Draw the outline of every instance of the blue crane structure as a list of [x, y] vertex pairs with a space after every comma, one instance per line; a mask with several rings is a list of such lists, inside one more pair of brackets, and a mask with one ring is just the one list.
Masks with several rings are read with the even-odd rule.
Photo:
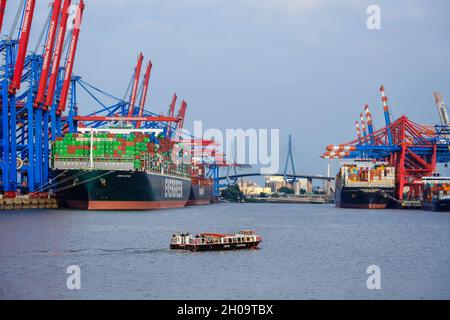
[[[383, 85], [380, 89], [384, 116], [385, 126], [377, 130], [373, 129], [372, 117], [367, 104], [364, 108], [369, 132], [366, 133], [364, 118], [361, 114], [361, 127], [363, 131], [362, 136], [358, 122], [356, 123], [357, 139], [343, 144], [327, 146], [327, 150], [321, 157], [327, 159], [343, 159], [381, 161], [385, 162], [394, 167], [396, 172], [396, 199], [401, 202], [407, 194], [408, 199], [420, 199], [423, 191], [422, 177], [437, 175], [437, 164], [450, 162], [450, 128], [448, 123], [431, 126], [422, 125], [411, 121], [405, 114], [394, 121], [387, 103], [388, 99]], [[438, 109], [442, 110], [444, 104], [439, 104]]]
[[[50, 166], [51, 142], [68, 133], [77, 132], [79, 127], [97, 128], [107, 124], [115, 126], [129, 126], [140, 129], [160, 129], [162, 135], [175, 138], [182, 129], [187, 106], [186, 101], [182, 101], [177, 115], [175, 112], [176, 95], [174, 95], [167, 115], [156, 114], [145, 109], [152, 64], [149, 60], [144, 76], [140, 73], [144, 55], [139, 54], [138, 65], [134, 70], [130, 99], [120, 99], [90, 84], [77, 75], [73, 75], [73, 70], [84, 7], [84, 0], [80, 0], [76, 6], [75, 15], [71, 17], [69, 8], [73, 5], [71, 0], [56, 0], [52, 1], [49, 17], [43, 29], [42, 35], [45, 40], [42, 52], [28, 52], [30, 32], [35, 15], [36, 0], [21, 0], [12, 30], [16, 30], [16, 22], [20, 21], [18, 35], [14, 38], [14, 32], [0, 40], [0, 53], [2, 57], [0, 68], [0, 159], [0, 195], [7, 197], [14, 197], [18, 194], [29, 194], [35, 196], [48, 196], [52, 183]], [[77, 98], [82, 91], [95, 102], [96, 110], [87, 115], [79, 115]], [[2, 32], [4, 13], [8, 11], [5, 0], [0, 0], [0, 33]], [[114, 100], [112, 104], [104, 102], [105, 98]], [[42, 39], [38, 39], [38, 48]]]

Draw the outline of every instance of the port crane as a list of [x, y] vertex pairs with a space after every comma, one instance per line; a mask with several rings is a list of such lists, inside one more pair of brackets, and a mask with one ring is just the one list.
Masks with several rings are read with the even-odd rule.
[[[64, 66], [60, 66], [63, 53], [63, 48], [69, 14], [68, 9], [71, 4], [70, 0], [56, 0], [51, 4], [51, 13], [48, 25], [44, 26], [46, 30], [46, 42], [42, 54], [33, 53], [27, 55], [36, 2], [35, 0], [26, 0], [23, 9], [19, 7], [19, 12], [22, 12], [20, 31], [18, 39], [5, 39], [1, 41], [0, 50], [4, 56], [5, 63], [2, 68], [1, 88], [2, 92], [1, 107], [2, 140], [1, 149], [2, 160], [0, 189], [8, 196], [14, 196], [19, 192], [38, 193], [42, 186], [49, 183], [49, 138], [53, 139], [63, 134], [63, 129], [72, 121], [74, 113], [73, 109], [69, 111], [69, 116], [61, 116], [66, 107], [66, 103], [72, 78], [72, 72], [84, 6], [84, 1], [80, 0], [76, 8], [76, 17], [73, 21], [69, 21], [71, 37], [69, 48]], [[7, 1], [1, 1], [0, 12], [3, 14]]]
[[[338, 145], [329, 145], [322, 157], [326, 159], [367, 159], [375, 161], [383, 161], [396, 168], [396, 199], [402, 203], [406, 195], [409, 199], [420, 199], [423, 190], [422, 177], [435, 175], [437, 163], [448, 163], [450, 159], [450, 142], [445, 135], [449, 133], [447, 125], [425, 126], [412, 121], [405, 115], [393, 121], [388, 103], [388, 99], [383, 85], [380, 89], [385, 122], [385, 126], [377, 130], [372, 128], [372, 117], [366, 104], [365, 119], [369, 126], [369, 131], [367, 135], [360, 135], [357, 125], [357, 139]], [[361, 121], [365, 120], [361, 116]]]
[[[172, 136], [183, 125], [187, 104], [184, 100], [176, 114], [175, 98], [167, 115], [153, 113], [145, 109], [152, 67], [152, 62], [148, 61], [145, 73], [140, 84], [143, 53], [139, 55], [138, 64], [134, 70], [133, 83], [130, 100], [118, 99], [106, 92], [86, 82], [79, 76], [73, 74], [85, 5], [83, 0], [79, 0], [75, 5], [72, 0], [55, 0], [51, 2], [49, 17], [44, 26], [36, 48], [40, 48], [40, 40], [45, 39], [42, 52], [29, 52], [30, 32], [35, 19], [36, 0], [22, 0], [11, 30], [15, 31], [18, 23], [18, 34], [15, 38], [13, 31], [8, 38], [0, 39], [0, 54], [4, 57], [0, 69], [0, 196], [13, 198], [21, 194], [27, 194], [33, 197], [48, 197], [48, 190], [51, 183], [50, 160], [51, 142], [68, 133], [77, 132], [78, 128], [99, 128], [109, 123], [117, 124], [126, 123], [137, 130], [160, 129], [164, 135]], [[98, 106], [92, 114], [82, 115], [78, 113], [78, 97], [80, 90], [88, 95]], [[7, 9], [7, 0], [0, 0], [0, 33], [4, 26], [4, 14]], [[104, 102], [99, 96], [100, 94], [116, 101], [111, 105]], [[76, 9], [74, 19], [70, 20], [69, 9], [73, 5]]]
[[435, 128], [438, 135], [440, 137], [444, 139], [450, 139], [450, 121], [447, 110], [446, 106], [440, 93], [439, 93], [435, 91], [434, 96], [441, 124], [436, 125]]
[[433, 94], [434, 94], [436, 104], [438, 111], [439, 117], [442, 125], [450, 125], [450, 121], [447, 110], [446, 106], [440, 93], [439, 93], [435, 91]]

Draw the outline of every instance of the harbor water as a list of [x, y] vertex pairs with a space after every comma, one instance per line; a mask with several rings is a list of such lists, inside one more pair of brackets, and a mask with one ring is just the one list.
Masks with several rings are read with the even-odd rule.
[[[450, 299], [450, 214], [419, 211], [389, 210], [338, 209], [331, 205], [254, 204], [219, 204], [170, 210], [125, 212], [93, 212], [54, 210], [0, 211], [0, 299], [434, 299]], [[168, 250], [171, 235], [176, 232], [215, 232], [234, 233], [243, 229], [253, 229], [264, 238], [259, 249], [221, 252], [178, 252]], [[69, 290], [65, 282], [71, 275], [65, 272], [70, 265], [80, 266], [80, 289]], [[379, 266], [380, 289], [369, 290], [367, 284], [367, 268], [372, 265]]]

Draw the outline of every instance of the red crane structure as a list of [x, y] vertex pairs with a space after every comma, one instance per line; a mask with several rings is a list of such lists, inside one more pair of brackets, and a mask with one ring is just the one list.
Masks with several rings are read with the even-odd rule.
[[178, 116], [179, 121], [177, 127], [177, 131], [180, 133], [183, 128], [185, 115], [187, 107], [187, 104], [185, 100], [183, 100], [180, 107], [179, 111]]
[[6, 4], [6, 0], [0, 0], [0, 35], [1, 33], [2, 27]]
[[[177, 96], [175, 92], [172, 97], [172, 99], [171, 103], [169, 107], [169, 110], [168, 115], [170, 116], [174, 116], [175, 109], [177, 98]], [[172, 124], [169, 122], [167, 125], [166, 129], [167, 135], [168, 136], [170, 137], [172, 132]]]
[[[142, 117], [144, 110], [148, 89], [152, 65], [151, 61], [149, 61], [147, 65], [146, 73], [143, 81], [143, 85], [140, 103], [139, 108], [138, 117]], [[136, 127], [140, 129], [141, 124], [141, 120], [136, 122]]]
[[56, 32], [58, 26], [58, 22], [60, 14], [62, 0], [55, 0], [52, 5], [52, 14], [51, 18], [47, 37], [47, 41], [45, 47], [41, 72], [38, 90], [36, 96], [34, 107], [43, 107], [45, 95], [45, 91], [47, 86], [48, 75], [50, 67], [51, 59], [53, 52], [55, 40]]
[[65, 111], [67, 99], [68, 94], [71, 81], [73, 68], [77, 47], [80, 30], [83, 13], [85, 6], [83, 0], [80, 0], [75, 18], [73, 24], [74, 29], [73, 30], [68, 53], [65, 73], [64, 76], [64, 81], [61, 93], [57, 114], [60, 114]]
[[47, 92], [45, 103], [45, 108], [51, 107], [53, 104], [55, 89], [57, 81], [60, 64], [64, 42], [65, 40], [66, 29], [69, 13], [69, 8], [71, 4], [71, 0], [64, 0], [64, 2], [61, 13], [61, 17], [55, 44], [55, 50], [52, 61], [52, 65], [48, 87]]
[[129, 106], [128, 117], [132, 117], [134, 113], [134, 108], [136, 100], [139, 84], [140, 74], [142, 66], [143, 59], [143, 55], [141, 52], [138, 57], [138, 60], [137, 65], [135, 68], [133, 84], [131, 92], [130, 104]]
[[11, 95], [15, 95], [16, 91], [20, 89], [21, 85], [21, 80], [24, 67], [25, 61], [29, 40], [35, 5], [35, 0], [27, 0], [23, 20], [21, 34], [15, 67], [13, 77], [9, 88], [9, 92]]
[[[413, 200], [420, 198], [423, 190], [422, 177], [431, 176], [436, 173], [436, 163], [446, 163], [450, 161], [449, 141], [445, 138], [445, 134], [439, 133], [436, 127], [420, 125], [410, 120], [404, 115], [392, 122], [383, 85], [381, 88], [383, 109], [386, 126], [373, 132], [362, 138], [358, 135], [358, 139], [338, 145], [329, 145], [322, 157], [326, 159], [366, 159], [387, 162], [396, 169], [396, 197], [401, 203], [405, 198]], [[369, 123], [372, 127], [372, 118], [369, 112]]]

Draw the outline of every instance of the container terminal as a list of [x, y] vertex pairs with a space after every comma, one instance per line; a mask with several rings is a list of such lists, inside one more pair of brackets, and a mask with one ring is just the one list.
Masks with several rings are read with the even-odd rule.
[[[42, 208], [55, 208], [62, 206], [71, 208], [105, 210], [169, 208], [210, 203], [214, 194], [213, 179], [219, 167], [214, 164], [220, 160], [221, 155], [215, 151], [217, 145], [214, 141], [200, 140], [193, 137], [186, 138], [181, 134], [188, 103], [183, 99], [177, 111], [177, 95], [173, 94], [167, 114], [157, 114], [146, 109], [146, 99], [148, 94], [150, 77], [153, 63], [149, 60], [143, 73], [144, 55], [139, 54], [126, 95], [127, 99], [118, 99], [72, 73], [76, 59], [78, 43], [85, 5], [83, 0], [75, 4], [70, 0], [56, 0], [52, 2], [49, 14], [34, 52], [30, 52], [30, 31], [36, 16], [35, 10], [36, 0], [27, 0], [20, 3], [10, 35], [1, 39], [0, 50], [2, 57], [0, 80], [0, 107], [1, 111], [0, 148], [1, 157], [0, 176], [0, 208], [5, 209]], [[86, 115], [79, 114], [77, 97], [81, 89], [98, 104], [98, 110]], [[2, 29], [7, 0], [0, 0], [0, 34]], [[105, 96], [116, 101], [112, 106], [101, 101]], [[69, 7], [76, 5], [74, 19], [69, 16]]]
[[437, 168], [438, 164], [447, 164], [450, 159], [450, 123], [445, 104], [440, 94], [435, 91], [434, 95], [441, 123], [432, 126], [419, 124], [412, 121], [404, 115], [393, 121], [388, 103], [383, 84], [380, 89], [384, 114], [385, 126], [379, 129], [374, 129], [371, 113], [368, 104], [364, 108], [364, 113], [360, 113], [360, 119], [355, 122], [356, 130], [356, 139], [346, 143], [328, 145], [322, 159], [341, 159], [346, 162], [340, 170], [336, 179], [336, 204], [341, 207], [380, 208], [392, 207], [397, 208], [421, 208], [440, 211], [448, 209], [448, 202], [450, 178], [446, 177], [440, 177]]
[[[0, 208], [5, 209], [68, 207], [99, 210], [163, 208], [207, 204], [220, 195], [219, 168], [239, 166], [226, 163], [215, 142], [181, 136], [188, 103], [182, 99], [177, 111], [177, 94], [173, 95], [166, 114], [158, 114], [145, 107], [153, 64], [149, 59], [144, 68], [144, 55], [139, 53], [124, 100], [117, 98], [73, 73], [85, 6], [84, 1], [58, 0], [52, 1], [47, 20], [43, 26], [34, 26], [36, 0], [21, 0], [10, 34], [0, 40], [1, 63], [0, 68], [0, 158]], [[415, 123], [405, 115], [393, 120], [384, 87], [380, 87], [384, 115], [385, 127], [374, 129], [369, 106], [365, 106], [356, 123], [356, 139], [346, 143], [328, 146], [322, 157], [326, 159], [341, 159], [348, 161], [339, 171], [336, 181], [336, 204], [340, 207], [371, 208], [397, 207], [404, 208], [427, 208], [431, 210], [446, 210], [450, 188], [450, 179], [438, 176], [437, 165], [450, 161], [449, 119], [442, 97], [435, 92], [435, 98], [441, 123], [433, 126]], [[80, 114], [78, 96], [81, 91], [87, 94], [98, 107], [88, 114]], [[30, 52], [30, 29], [42, 27], [36, 50]], [[0, 35], [3, 28], [3, 20], [8, 1], [0, 0]], [[74, 18], [68, 14], [71, 6], [76, 6]], [[114, 100], [113, 104], [104, 102], [105, 97]]]

